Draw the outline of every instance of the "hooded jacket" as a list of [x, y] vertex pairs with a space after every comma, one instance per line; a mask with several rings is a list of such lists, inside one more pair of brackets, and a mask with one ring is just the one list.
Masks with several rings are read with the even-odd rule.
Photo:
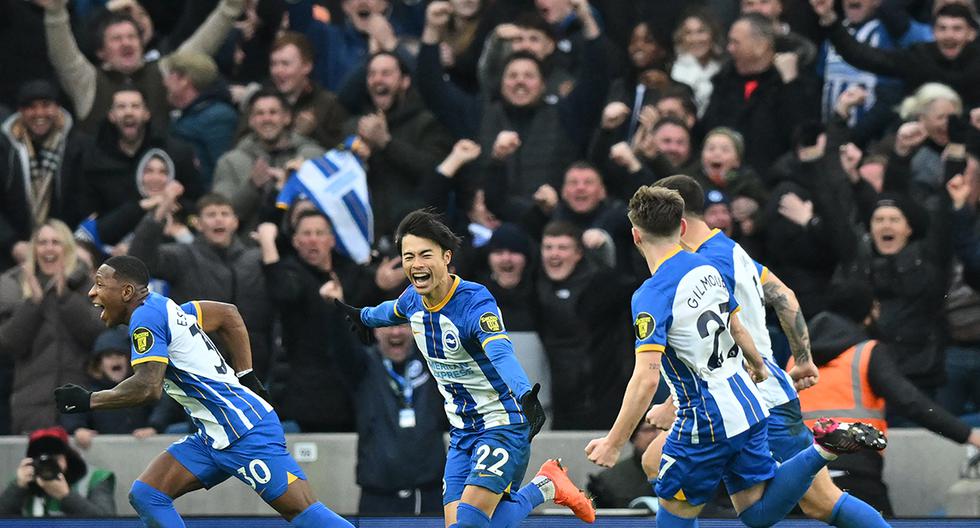
[[15, 478], [0, 495], [0, 514], [27, 517], [48, 517], [63, 516], [86, 517], [108, 517], [116, 514], [116, 507], [114, 502], [115, 476], [111, 471], [97, 468], [90, 468], [76, 450], [70, 447], [66, 447], [67, 468], [65, 478], [70, 488], [69, 494], [60, 500], [45, 495], [39, 486], [33, 483], [26, 488], [17, 487]]

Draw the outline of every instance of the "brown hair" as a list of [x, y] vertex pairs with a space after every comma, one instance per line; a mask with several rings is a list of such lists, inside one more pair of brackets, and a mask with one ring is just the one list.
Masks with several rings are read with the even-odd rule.
[[677, 191], [661, 187], [645, 186], [640, 187], [629, 201], [628, 216], [633, 225], [646, 233], [659, 238], [665, 238], [675, 234], [680, 227], [681, 221], [684, 211], [684, 200]]
[[296, 47], [299, 52], [302, 61], [306, 63], [313, 63], [315, 59], [314, 50], [309, 40], [303, 34], [292, 31], [286, 31], [272, 43], [270, 50], [270, 54], [287, 46], [292, 45]]

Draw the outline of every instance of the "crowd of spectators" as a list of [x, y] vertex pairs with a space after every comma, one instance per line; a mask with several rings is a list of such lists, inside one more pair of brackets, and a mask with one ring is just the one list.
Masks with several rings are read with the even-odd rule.
[[[363, 430], [363, 385], [384, 374], [382, 353], [403, 343], [364, 352], [347, 332], [333, 298], [359, 306], [394, 297], [406, 286], [392, 238], [399, 219], [415, 207], [436, 207], [465, 242], [454, 257], [454, 272], [485, 284], [497, 298], [521, 361], [543, 391], [554, 429], [604, 429], [610, 425], [633, 366], [629, 295], [650, 273], [633, 249], [624, 203], [638, 187], [681, 172], [695, 178], [706, 190], [706, 221], [735, 239], [795, 291], [808, 318], [826, 310], [831, 287], [849, 279], [870, 285], [880, 314], [872, 336], [886, 343], [897, 372], [952, 411], [979, 425], [980, 355], [980, 225], [975, 212], [980, 192], [980, 25], [973, 0], [695, 0], [680, 2], [597, 0], [0, 0], [0, 403], [0, 433], [19, 434], [60, 424], [50, 390], [69, 381], [100, 389], [118, 383], [130, 368], [86, 297], [96, 267], [109, 255], [132, 254], [148, 263], [155, 289], [179, 302], [207, 298], [237, 304], [249, 328], [256, 373], [267, 382], [282, 419], [307, 432]], [[303, 163], [332, 152], [352, 152], [366, 179], [370, 256], [356, 255], [342, 231], [350, 226], [313, 194], [281, 199]], [[98, 433], [154, 434], [186, 426], [162, 402], [159, 409], [61, 422], [83, 447]], [[784, 360], [789, 350], [774, 325], [775, 349]]]

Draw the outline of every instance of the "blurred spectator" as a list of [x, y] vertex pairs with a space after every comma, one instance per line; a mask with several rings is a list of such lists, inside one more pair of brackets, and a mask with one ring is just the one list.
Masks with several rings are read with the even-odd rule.
[[412, 79], [404, 62], [392, 52], [378, 52], [367, 61], [366, 81], [371, 110], [356, 118], [349, 127], [370, 149], [367, 174], [374, 220], [375, 240], [392, 236], [400, 220], [409, 212], [422, 206], [420, 193], [413, 192], [451, 148], [451, 138], [446, 130], [427, 109], [416, 91], [412, 89]]
[[763, 174], [772, 162], [792, 147], [790, 141], [791, 133], [797, 125], [817, 116], [817, 84], [794, 53], [777, 54], [775, 44], [776, 35], [772, 23], [757, 13], [740, 17], [730, 30], [727, 49], [733, 60], [713, 80], [714, 88], [710, 102], [701, 120], [702, 130], [710, 130], [719, 126], [731, 127], [747, 138], [742, 162]]
[[358, 300], [371, 288], [372, 276], [368, 271], [334, 252], [335, 240], [329, 219], [318, 211], [307, 211], [299, 214], [291, 241], [297, 255], [281, 259], [276, 244], [277, 229], [273, 223], [262, 223], [255, 235], [261, 247], [266, 283], [282, 320], [283, 345], [289, 369], [284, 393], [272, 395], [284, 418], [297, 421], [304, 432], [349, 432], [355, 430], [354, 394], [344, 383], [344, 375], [337, 363], [345, 357], [343, 352], [359, 346], [347, 329], [343, 314], [335, 305], [332, 299], [340, 299], [347, 303], [364, 304]]
[[77, 196], [82, 184], [82, 156], [89, 147], [90, 139], [74, 129], [71, 115], [57, 104], [58, 94], [53, 84], [43, 80], [35, 80], [20, 84], [17, 96], [17, 111], [2, 123], [0, 139], [0, 271], [27, 259], [30, 234], [49, 218], [57, 218], [74, 227], [82, 218], [83, 213], [78, 210]]
[[[963, 112], [962, 100], [950, 87], [936, 83], [926, 83], [919, 87], [914, 94], [903, 100], [899, 111], [901, 119], [920, 125], [915, 131], [917, 144], [910, 144], [910, 149], [900, 144], [904, 140], [896, 139], [895, 152], [899, 157], [908, 158], [912, 186], [925, 195], [934, 195], [940, 191], [943, 184], [943, 151], [950, 142], [950, 132], [947, 121], [951, 118], [958, 118]], [[923, 132], [925, 137], [919, 139]], [[906, 131], [911, 127], [905, 127]]]
[[[163, 77], [168, 66], [168, 56], [158, 60], [146, 61], [138, 23], [126, 14], [112, 13], [103, 19], [95, 33], [96, 53], [101, 63], [98, 67], [90, 63], [81, 52], [71, 31], [65, 0], [32, 0], [45, 8], [45, 24], [49, 58], [55, 69], [64, 89], [71, 99], [82, 130], [94, 133], [113, 104], [114, 93], [123, 86], [133, 86], [146, 95], [145, 103], [150, 112], [157, 118], [156, 126], [165, 131], [169, 118]], [[242, 10], [243, 0], [223, 0], [215, 10], [190, 38], [180, 46], [180, 51], [192, 50], [211, 55], [217, 50]]]
[[829, 41], [844, 60], [855, 67], [868, 72], [894, 77], [905, 81], [910, 89], [914, 89], [927, 82], [937, 82], [951, 86], [970, 108], [980, 102], [980, 59], [977, 53], [975, 41], [979, 25], [968, 7], [959, 3], [948, 3], [935, 13], [932, 29], [936, 42], [920, 42], [903, 49], [882, 50], [857, 41], [837, 18], [832, 0], [811, 0], [814, 10], [819, 17], [821, 26], [828, 28]]
[[[557, 64], [577, 76], [585, 69], [593, 68], [596, 64], [585, 50], [586, 42], [594, 38], [591, 34], [592, 28], [601, 29], [601, 22], [598, 17], [599, 13], [587, 0], [535, 0], [534, 4], [538, 13], [551, 27], [551, 32], [556, 42]], [[608, 71], [619, 72], [621, 68], [619, 55], [613, 53], [613, 48], [604, 41], [600, 45], [604, 48], [602, 56], [598, 60], [606, 64]]]
[[[834, 111], [839, 97], [847, 89], [860, 90], [861, 100], [849, 110], [844, 117], [852, 129], [852, 139], [859, 145], [866, 145], [869, 140], [879, 137], [893, 117], [893, 108], [900, 102], [904, 89], [903, 83], [893, 78], [882, 76], [856, 68], [843, 59], [831, 43], [827, 42], [822, 45], [818, 70], [824, 74], [822, 113], [825, 120], [829, 119]], [[884, 50], [908, 47], [913, 44], [932, 40], [932, 32], [930, 27], [911, 18], [905, 9], [881, 8], [882, 0], [853, 0], [843, 4], [843, 27], [860, 43]]]
[[727, 127], [720, 127], [711, 130], [704, 139], [700, 160], [700, 166], [695, 168], [691, 174], [706, 191], [713, 190], [721, 190], [733, 200], [740, 199], [750, 203], [753, 212], [767, 204], [768, 191], [756, 172], [750, 167], [744, 165], [745, 145], [742, 134]]
[[535, 195], [536, 206], [524, 220], [524, 227], [533, 238], [540, 238], [546, 225], [551, 221], [559, 221], [571, 224], [582, 232], [582, 243], [589, 256], [609, 267], [617, 266], [617, 256], [624, 255], [628, 257], [629, 253], [616, 252], [621, 249], [633, 252], [628, 236], [629, 230], [625, 221], [625, 203], [608, 197], [602, 178], [595, 168], [586, 162], [575, 162], [566, 170], [560, 195], [549, 185], [543, 186]]
[[977, 221], [976, 209], [980, 202], [978, 198], [980, 194], [980, 184], [978, 170], [978, 152], [968, 150], [966, 171], [961, 175], [956, 175], [947, 182], [947, 190], [950, 200], [952, 211], [951, 233], [956, 257], [964, 264], [963, 277], [965, 282], [976, 290], [980, 291], [980, 229], [976, 227]]
[[[63, 414], [59, 417], [61, 425], [71, 434], [79, 447], [86, 450], [90, 447], [95, 436], [102, 434], [131, 434], [135, 437], [142, 438], [155, 435], [157, 431], [148, 425], [151, 407], [134, 407], [124, 409], [93, 411], [74, 414]], [[104, 330], [95, 341], [86, 368], [87, 380], [83, 386], [91, 391], [110, 390], [133, 373], [130, 365], [131, 347], [128, 330], [124, 325]]]
[[696, 11], [686, 17], [681, 21], [673, 35], [674, 49], [676, 57], [671, 70], [671, 78], [687, 85], [693, 90], [698, 116], [702, 116], [708, 105], [713, 89], [712, 77], [720, 71], [724, 50], [722, 29], [710, 11]]
[[188, 143], [193, 147], [204, 183], [210, 188], [217, 159], [231, 147], [238, 120], [238, 114], [232, 105], [226, 85], [218, 76], [217, 66], [208, 55], [194, 51], [179, 51], [169, 57], [168, 70], [163, 79], [169, 103], [176, 109], [174, 120], [171, 125], [171, 134]]
[[[169, 296], [180, 304], [199, 298], [230, 303], [237, 306], [247, 327], [252, 353], [252, 367], [260, 379], [266, 379], [272, 354], [273, 307], [269, 299], [259, 249], [245, 244], [237, 235], [239, 221], [229, 200], [220, 194], [209, 193], [199, 199], [196, 204], [197, 226], [200, 234], [190, 244], [162, 242], [173, 202], [164, 201], [142, 219], [137, 228], [128, 253], [141, 259], [147, 266], [152, 277], [167, 281], [170, 287]], [[227, 345], [216, 338], [218, 347], [223, 350]]]
[[327, 23], [315, 19], [313, 12], [315, 3], [311, 0], [296, 0], [288, 2], [289, 30], [304, 34], [317, 52], [314, 68], [314, 77], [324, 88], [336, 92], [344, 85], [372, 53], [383, 50], [392, 52], [399, 46], [398, 35], [402, 34], [405, 28], [393, 26], [393, 21], [385, 17], [390, 4], [389, 0], [340, 0], [340, 7], [344, 16]]
[[[485, 98], [496, 98], [501, 81], [505, 64], [511, 54], [521, 52], [528, 53], [534, 56], [541, 62], [544, 81], [545, 98], [554, 98], [566, 96], [574, 87], [576, 79], [564, 64], [560, 64], [556, 52], [556, 39], [549, 24], [538, 13], [529, 11], [521, 14], [511, 23], [499, 24], [489, 36], [480, 60], [479, 77], [481, 91], [480, 95]], [[449, 37], [451, 18], [442, 29], [437, 25], [432, 28], [445, 32], [436, 36], [439, 41], [440, 51]], [[428, 10], [428, 21], [442, 21], [440, 11], [445, 10], [437, 4]], [[430, 44], [423, 34], [423, 44]], [[466, 90], [465, 85], [458, 85], [461, 90]], [[418, 72], [421, 74], [427, 71], [423, 68]]]
[[24, 263], [0, 275], [0, 353], [14, 361], [14, 386], [10, 400], [12, 420], [11, 430], [17, 434], [57, 424], [58, 415], [53, 396], [53, 389], [67, 383], [85, 383], [84, 370], [92, 343], [102, 330], [99, 314], [87, 297], [91, 282], [88, 268], [76, 258], [76, 246], [69, 228], [60, 220], [48, 219], [33, 235], [28, 258]]
[[[941, 408], [904, 377], [894, 359], [898, 355], [888, 333], [881, 333], [882, 340], [874, 341], [867, 331], [875, 326], [879, 313], [869, 284], [861, 281], [848, 281], [833, 288], [827, 309], [808, 320], [812, 343], [813, 359], [820, 371], [820, 384], [799, 393], [804, 422], [810, 427], [819, 416], [871, 423], [886, 433], [888, 424], [884, 419], [885, 410], [906, 416], [917, 424], [958, 443], [980, 444], [980, 432], [974, 431]], [[843, 455], [828, 465], [838, 486], [883, 512], [886, 517], [892, 515], [892, 509], [882, 477], [884, 460], [880, 452], [866, 451], [859, 453]]]
[[77, 451], [69, 446], [67, 432], [61, 427], [34, 430], [30, 435], [27, 450], [27, 458], [22, 459], [17, 469], [16, 476], [0, 496], [0, 513], [30, 518], [47, 517], [110, 517], [116, 515], [116, 506], [114, 501], [115, 485], [115, 475], [110, 471], [89, 466]]
[[346, 110], [342, 107], [334, 94], [326, 90], [310, 78], [316, 54], [309, 42], [303, 35], [293, 32], [286, 32], [276, 39], [270, 50], [270, 78], [276, 89], [285, 96], [293, 109], [293, 129], [301, 135], [311, 138], [318, 144], [326, 148], [332, 148], [343, 140], [343, 124], [347, 116]]
[[516, 224], [504, 223], [494, 231], [487, 245], [487, 272], [479, 276], [478, 282], [485, 285], [497, 301], [501, 313], [505, 314], [508, 333], [519, 361], [532, 382], [541, 384], [540, 400], [547, 413], [551, 416], [552, 400], [551, 373], [541, 339], [536, 332], [539, 311], [534, 281], [536, 266], [532, 241]]
[[156, 148], [166, 153], [173, 163], [173, 170], [167, 177], [176, 179], [184, 188], [183, 200], [191, 202], [203, 193], [204, 186], [194, 162], [193, 150], [182, 142], [156, 134], [150, 126], [151, 114], [141, 93], [133, 88], [123, 88], [112, 94], [112, 106], [101, 125], [93, 149], [86, 154], [84, 161], [84, 185], [79, 198], [79, 206], [84, 213], [94, 213], [94, 226], [87, 231], [97, 237], [94, 241], [97, 246], [117, 244], [134, 229], [145, 211], [156, 205], [153, 201], [145, 201], [141, 193], [141, 184], [146, 161], [153, 156], [150, 151]]
[[358, 444], [356, 482], [362, 488], [357, 512], [362, 515], [401, 514], [416, 515], [442, 512], [442, 478], [446, 457], [443, 435], [449, 429], [443, 408], [445, 402], [414, 343], [411, 326], [404, 325], [373, 329], [377, 343], [370, 350], [357, 346], [338, 351], [337, 363], [356, 398]]
[[723, 192], [716, 190], [710, 190], [705, 193], [705, 201], [704, 222], [711, 228], [720, 230], [730, 237], [735, 237], [735, 231], [730, 204], [728, 198]]
[[[608, 147], [609, 168], [606, 180], [613, 194], [624, 201], [629, 199], [640, 185], [651, 184], [660, 179], [674, 174], [692, 172], [697, 169], [697, 160], [692, 157], [691, 134], [684, 121], [674, 117], [659, 118], [659, 113], [654, 106], [647, 106], [641, 113], [642, 124], [637, 130], [630, 143], [620, 142]], [[604, 126], [594, 142], [593, 158], [603, 156], [607, 145], [603, 140], [607, 135]]]
[[613, 101], [604, 109], [604, 114], [613, 111], [621, 133], [619, 139], [629, 139], [641, 124], [640, 114], [644, 106], [655, 103], [663, 91], [675, 84], [669, 73], [670, 67], [668, 51], [655, 37], [648, 22], [642, 21], [633, 26], [628, 47], [629, 69], [626, 76], [613, 81], [610, 87], [609, 100]]
[[595, 414], [593, 374], [596, 362], [593, 356], [598, 352], [591, 349], [592, 332], [590, 322], [576, 312], [579, 299], [597, 272], [597, 267], [584, 256], [580, 230], [566, 223], [552, 223], [545, 228], [541, 243], [542, 271], [537, 281], [537, 304], [540, 308], [537, 323], [538, 333], [544, 345], [551, 371], [553, 412], [553, 430], [590, 429], [595, 422]]
[[[478, 68], [483, 50], [489, 35], [493, 33], [493, 18], [499, 18], [490, 14], [490, 6], [495, 4], [489, 0], [451, 0], [452, 17], [440, 47], [440, 55], [443, 65], [451, 80], [465, 91], [474, 94], [478, 92], [481, 84], [478, 75]], [[497, 84], [492, 82], [489, 86]]]
[[944, 381], [944, 360], [941, 328], [946, 280], [945, 265], [934, 246], [939, 242], [929, 237], [928, 219], [924, 210], [908, 197], [888, 193], [881, 195], [870, 220], [870, 236], [864, 238], [858, 246], [855, 260], [843, 266], [844, 276], [871, 286], [875, 299], [880, 302], [880, 314], [875, 323], [881, 337], [888, 340], [891, 358], [903, 375], [926, 394], [934, 395], [937, 387]]
[[651, 425], [642, 419], [630, 438], [633, 450], [630, 456], [620, 461], [613, 467], [589, 476], [587, 488], [593, 497], [597, 508], [628, 508], [633, 500], [638, 497], [653, 496], [654, 492], [641, 464], [642, 455], [653, 440], [660, 434], [667, 434]]
[[324, 149], [309, 139], [291, 130], [292, 113], [285, 97], [272, 89], [264, 89], [253, 94], [247, 106], [249, 133], [241, 139], [235, 147], [220, 158], [216, 167], [213, 191], [230, 198], [240, 222], [239, 229], [240, 233], [249, 233], [261, 220], [261, 211], [264, 206], [271, 203], [287, 179], [287, 163], [293, 160], [303, 160], [323, 156]]
[[784, 9], [783, 0], [741, 0], [741, 15], [754, 14], [760, 15], [772, 23], [775, 34], [775, 50], [777, 54], [792, 54], [796, 56], [797, 63], [800, 68], [809, 70], [813, 65], [817, 56], [815, 44], [804, 36], [794, 32], [790, 26], [781, 20]]

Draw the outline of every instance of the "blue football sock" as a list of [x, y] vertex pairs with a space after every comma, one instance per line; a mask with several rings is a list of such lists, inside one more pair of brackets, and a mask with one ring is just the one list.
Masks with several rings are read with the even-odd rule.
[[796, 505], [810, 487], [816, 473], [828, 463], [817, 451], [814, 447], [810, 447], [791, 458], [777, 468], [774, 478], [769, 481], [762, 498], [739, 515], [740, 520], [748, 526], [754, 528], [771, 526], [785, 517]]
[[545, 502], [544, 496], [536, 484], [530, 482], [515, 493], [510, 495], [510, 499], [502, 499], [493, 513], [490, 523], [490, 528], [509, 528], [518, 526], [534, 508]]
[[302, 512], [291, 520], [290, 525], [304, 528], [353, 528], [353, 525], [329, 509], [322, 503], [318, 501], [312, 504]]
[[457, 524], [458, 528], [489, 528], [491, 522], [489, 517], [479, 509], [466, 503], [460, 502], [457, 507]]
[[136, 479], [132, 485], [129, 494], [129, 501], [147, 528], [184, 528], [185, 524], [180, 516], [176, 511], [171, 497], [149, 485]]
[[656, 526], [659, 528], [697, 528], [699, 525], [697, 518], [685, 518], [677, 516], [671, 513], [665, 508], [661, 506], [658, 511], [656, 517]]
[[845, 492], [836, 503], [828, 523], [839, 528], [889, 528], [890, 526], [883, 518], [880, 513], [871, 506], [863, 501]]

